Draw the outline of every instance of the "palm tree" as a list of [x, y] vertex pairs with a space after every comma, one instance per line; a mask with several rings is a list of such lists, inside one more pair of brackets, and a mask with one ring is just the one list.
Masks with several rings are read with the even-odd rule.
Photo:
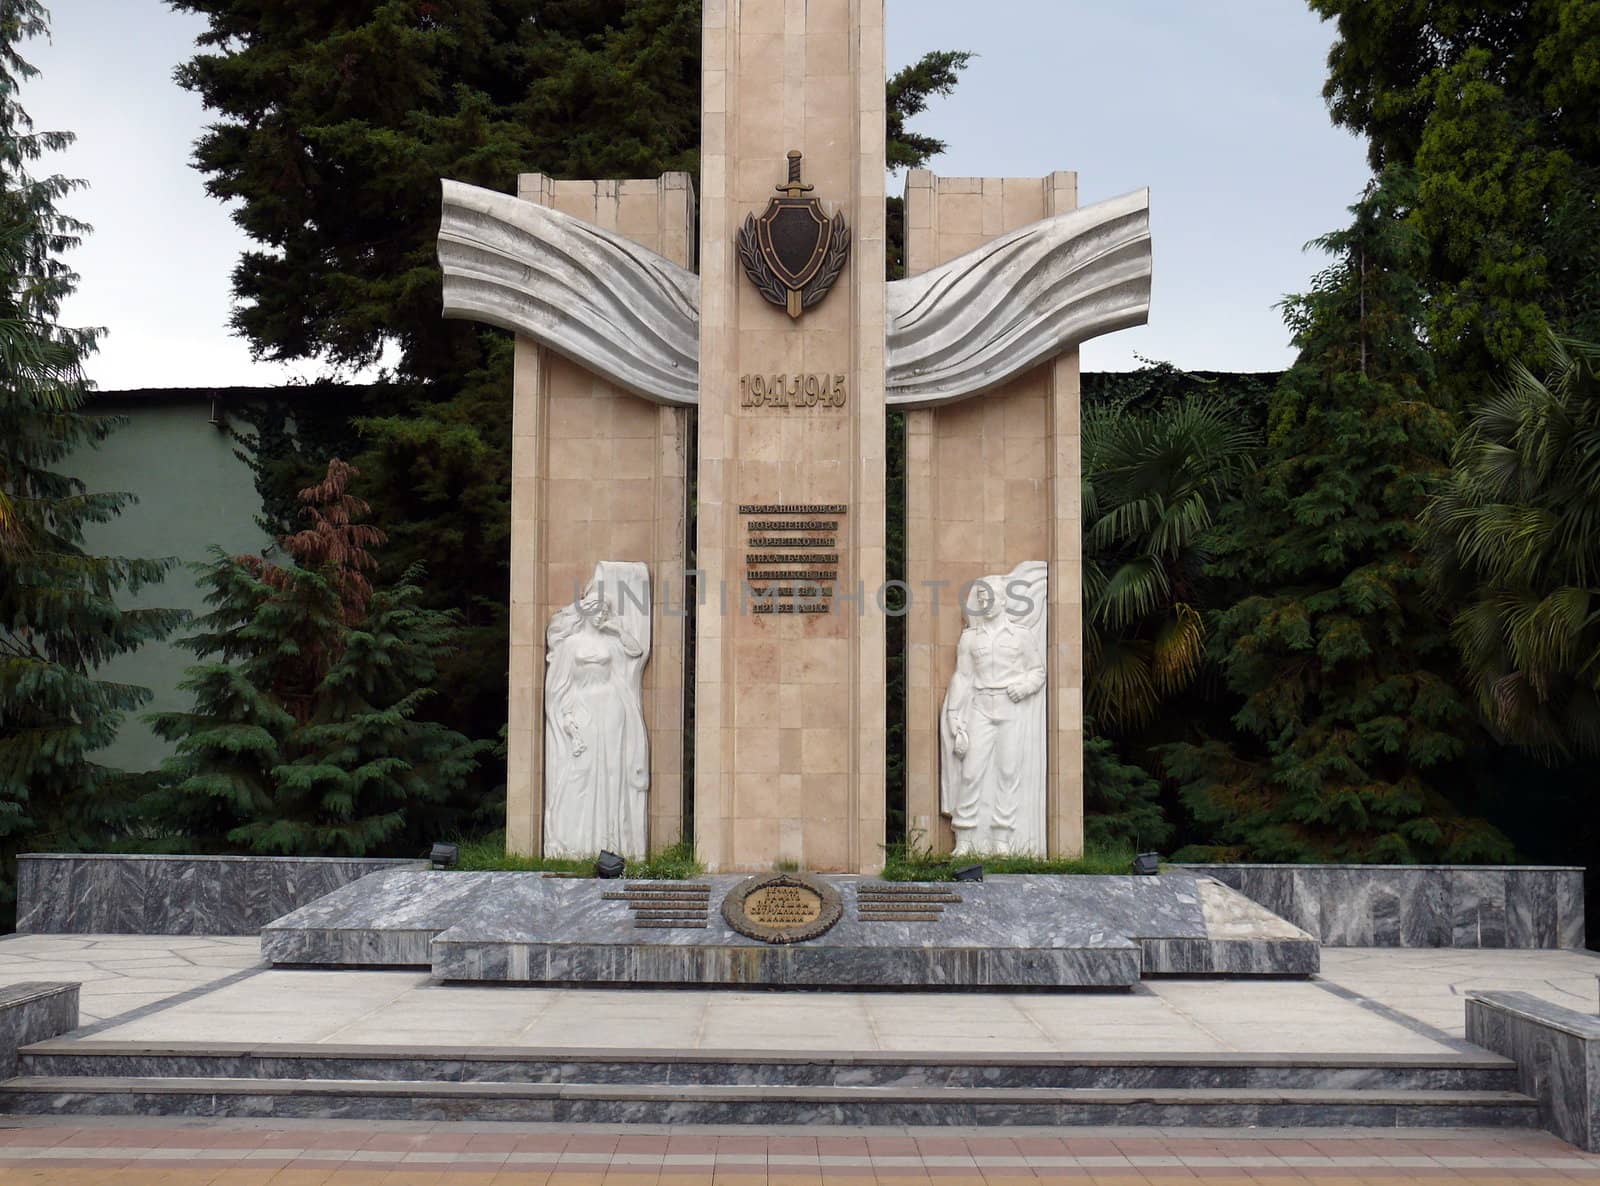
[[1086, 709], [1100, 724], [1117, 730], [1149, 721], [1165, 698], [1182, 690], [1196, 675], [1204, 653], [1204, 628], [1196, 594], [1216, 513], [1252, 467], [1254, 436], [1232, 409], [1213, 398], [1196, 398], [1139, 410], [1120, 405], [1086, 408], [1083, 424], [1083, 483]]
[[1453, 451], [1452, 468], [1424, 517], [1441, 588], [1456, 591], [1463, 605], [1451, 628], [1482, 713], [1505, 738], [1550, 756], [1600, 753], [1600, 345], [1551, 337], [1540, 375], [1518, 363], [1501, 389], [1474, 410], [1470, 426]]

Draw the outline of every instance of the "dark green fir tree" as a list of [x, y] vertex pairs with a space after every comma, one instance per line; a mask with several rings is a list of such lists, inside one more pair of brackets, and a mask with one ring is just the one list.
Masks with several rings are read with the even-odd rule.
[[202, 631], [185, 642], [206, 662], [190, 669], [184, 687], [196, 697], [193, 711], [157, 715], [156, 730], [177, 745], [153, 812], [203, 847], [232, 846], [260, 853], [348, 855], [409, 851], [452, 824], [445, 810], [487, 747], [417, 713], [438, 680], [438, 664], [453, 645], [458, 630], [450, 614], [422, 607], [414, 572], [394, 584], [374, 588], [370, 578], [384, 534], [363, 520], [369, 508], [347, 490], [355, 469], [335, 460], [323, 481], [300, 492], [308, 527], [278, 541], [292, 564], [281, 566], [255, 556], [231, 557], [218, 550], [202, 575], [212, 610], [201, 620]]
[[1173, 828], [1167, 821], [1161, 807], [1159, 782], [1140, 766], [1122, 761], [1111, 739], [1091, 734], [1084, 739], [1085, 838], [1089, 848], [1103, 851], [1124, 848], [1145, 851], [1161, 849], [1172, 836]]
[[1267, 457], [1217, 534], [1214, 570], [1225, 583], [1257, 591], [1213, 617], [1211, 643], [1229, 689], [1244, 702], [1234, 717], [1236, 736], [1168, 747], [1168, 765], [1216, 854], [1267, 860], [1386, 862], [1496, 860], [1512, 855], [1498, 832], [1458, 812], [1451, 793], [1468, 784], [1461, 763], [1477, 734], [1473, 714], [1457, 688], [1447, 625], [1429, 598], [1418, 523], [1430, 482], [1445, 470], [1452, 436], [1451, 415], [1436, 402], [1430, 358], [1421, 338], [1420, 240], [1407, 216], [1413, 194], [1407, 177], [1390, 170], [1354, 206], [1352, 226], [1318, 242], [1334, 259], [1306, 293], [1288, 301], [1286, 318], [1300, 353], [1272, 399]]
[[182, 618], [176, 611], [119, 609], [115, 597], [161, 579], [169, 562], [94, 556], [85, 547], [85, 528], [113, 520], [130, 496], [92, 492], [59, 469], [73, 451], [94, 445], [113, 427], [80, 411], [90, 389], [82, 366], [97, 344], [98, 330], [65, 328], [58, 322], [61, 303], [75, 288], [77, 277], [62, 258], [88, 228], [56, 208], [80, 183], [55, 175], [36, 178], [28, 171], [39, 159], [72, 143], [70, 133], [36, 131], [18, 100], [19, 85], [38, 72], [19, 55], [19, 43], [48, 32], [47, 13], [35, 0], [0, 0], [0, 854], [4, 859], [3, 900], [10, 901], [10, 860], [22, 845], [65, 850], [107, 844], [126, 807], [113, 772], [94, 760], [94, 753], [112, 740], [126, 713], [149, 699], [148, 690], [95, 677], [101, 664], [168, 633]]

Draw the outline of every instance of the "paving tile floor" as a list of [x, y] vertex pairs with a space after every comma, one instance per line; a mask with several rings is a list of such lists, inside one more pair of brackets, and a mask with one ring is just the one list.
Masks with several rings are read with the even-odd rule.
[[32, 1182], [50, 1186], [407, 1186], [470, 1183], [498, 1186], [812, 1186], [929, 1183], [1060, 1183], [1141, 1186], [1205, 1182], [1280, 1186], [1420, 1182], [1550, 1183], [1600, 1182], [1600, 1156], [1586, 1155], [1544, 1133], [1464, 1130], [1161, 1130], [809, 1129], [792, 1134], [741, 1129], [392, 1122], [21, 1119], [0, 1118], [0, 1186]]
[[1468, 990], [1521, 990], [1580, 1012], [1595, 1014], [1600, 1010], [1600, 954], [1588, 951], [1541, 950], [1323, 949], [1323, 982], [1357, 995], [1373, 1005], [1386, 1007], [1458, 1037], [1464, 1035], [1464, 1001]]
[[80, 981], [80, 1014], [85, 1024], [135, 1011], [215, 983], [260, 964], [259, 940], [256, 936], [8, 935], [0, 938], [0, 986], [27, 981]]
[[[1452, 1048], [1445, 1034], [1420, 1030], [1315, 984], [1284, 982], [1250, 985], [1206, 981], [1154, 983], [1131, 993], [1060, 994], [786, 993], [657, 989], [553, 989], [432, 985], [425, 973], [272, 971], [225, 984], [194, 998], [100, 1030], [94, 1037], [109, 1041], [244, 1041], [399, 1046], [428, 1045], [841, 1051], [1298, 1051], [1436, 1053]], [[774, 1024], [774, 1007], [781, 1007], [782, 1023]]]
[[1600, 957], [1588, 951], [1324, 949], [1322, 975], [1313, 981], [1172, 979], [1148, 981], [1132, 993], [782, 993], [784, 1025], [772, 1025], [772, 992], [674, 989], [555, 989], [434, 985], [424, 972], [273, 970], [261, 964], [256, 937], [16, 935], [0, 939], [0, 985], [29, 980], [81, 980], [83, 1021], [97, 1039], [136, 1041], [248, 1041], [367, 1045], [452, 1045], [740, 1050], [1165, 1052], [1428, 1053], [1460, 1048], [1464, 1031], [1464, 996], [1472, 988], [1519, 989], [1589, 1013], [1600, 1005]]
[[[97, 1028], [96, 1039], [124, 1041], [246, 1041], [364, 1046], [459, 1045], [704, 1050], [1066, 1052], [1438, 1053], [1461, 1047], [1465, 991], [1473, 987], [1522, 989], [1574, 1007], [1590, 1007], [1600, 960], [1588, 952], [1327, 950], [1322, 977], [1312, 981], [1169, 979], [1148, 981], [1132, 992], [1042, 993], [781, 993], [783, 1024], [773, 1024], [774, 992], [688, 989], [592, 989], [435, 985], [424, 972], [258, 969], [173, 1002]], [[234, 973], [249, 957], [229, 940], [205, 957], [216, 962], [194, 970], [194, 976]], [[101, 949], [91, 944], [51, 955], [48, 944], [37, 938], [22, 949], [51, 968], [68, 969], [67, 957], [86, 959]], [[117, 993], [116, 982], [94, 981], [88, 1016], [102, 1016]], [[16, 943], [0, 944], [0, 973], [15, 972], [8, 955]], [[145, 1002], [146, 995], [131, 992], [124, 999]]]
[[[1325, 950], [1323, 975], [1312, 981], [1155, 980], [1130, 993], [831, 993], [438, 986], [421, 973], [269, 969], [260, 963], [255, 937], [15, 936], [0, 940], [0, 984], [42, 979], [83, 980], [84, 1037], [93, 1040], [307, 1042], [341, 1046], [461, 1045], [715, 1050], [1428, 1053], [1463, 1049], [1464, 993], [1473, 988], [1517, 988], [1580, 1010], [1593, 1008], [1600, 960], [1586, 952]], [[154, 1186], [410, 1186], [471, 1181], [498, 1186], [830, 1186], [834, 1183], [1188, 1183], [1600, 1182], [1600, 1161], [1537, 1131], [1180, 1130], [712, 1129], [325, 1121], [0, 1117], [0, 1184]]]

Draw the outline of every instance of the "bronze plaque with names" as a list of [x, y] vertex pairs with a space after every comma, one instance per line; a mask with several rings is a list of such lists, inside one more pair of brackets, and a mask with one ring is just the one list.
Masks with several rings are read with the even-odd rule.
[[834, 888], [818, 878], [802, 873], [777, 873], [749, 878], [730, 891], [723, 904], [724, 918], [734, 930], [748, 937], [775, 944], [795, 943], [818, 937], [832, 928], [842, 915], [842, 899]]

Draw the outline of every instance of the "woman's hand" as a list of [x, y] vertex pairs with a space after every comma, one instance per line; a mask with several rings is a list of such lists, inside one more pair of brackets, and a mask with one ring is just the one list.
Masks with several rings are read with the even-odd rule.
[[572, 756], [577, 757], [586, 752], [586, 746], [581, 737], [577, 723], [570, 713], [562, 713], [562, 728], [572, 742], [571, 751]]

